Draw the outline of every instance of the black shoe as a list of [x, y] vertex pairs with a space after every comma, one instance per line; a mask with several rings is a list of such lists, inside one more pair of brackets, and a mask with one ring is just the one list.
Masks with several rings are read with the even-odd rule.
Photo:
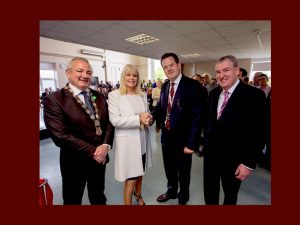
[[184, 197], [179, 193], [178, 198], [178, 204], [181, 205], [186, 205], [189, 199], [189, 197], [188, 196]]
[[158, 195], [157, 201], [160, 202], [165, 202], [169, 200], [170, 199], [176, 199], [177, 197], [177, 193], [176, 195], [172, 195], [167, 192], [163, 194], [159, 196]]
[[138, 204], [139, 205], [146, 205], [144, 201], [142, 196], [141, 195], [137, 195], [135, 191], [135, 189], [133, 193], [135, 197]]

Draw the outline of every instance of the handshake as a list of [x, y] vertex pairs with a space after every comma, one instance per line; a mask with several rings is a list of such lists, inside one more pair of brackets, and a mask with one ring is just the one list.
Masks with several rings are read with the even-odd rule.
[[148, 112], [144, 112], [139, 115], [140, 119], [140, 125], [144, 127], [150, 127], [148, 126], [152, 125], [153, 120], [153, 116], [149, 113]]

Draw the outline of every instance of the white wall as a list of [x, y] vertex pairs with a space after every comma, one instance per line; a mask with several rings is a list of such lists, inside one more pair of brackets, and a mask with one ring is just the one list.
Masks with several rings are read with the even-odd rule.
[[131, 64], [136, 65], [139, 71], [141, 80], [142, 79], [147, 78], [147, 71], [148, 67], [147, 62], [147, 58], [143, 57], [136, 56], [124, 53], [117, 52], [108, 50], [105, 51], [106, 61], [106, 68], [107, 80], [110, 81], [115, 84], [120, 78], [120, 74], [122, 70], [123, 67], [127, 64]]
[[[215, 77], [215, 65], [216, 61], [210, 61], [206, 62], [201, 62], [190, 64], [184, 64], [183, 68], [183, 72], [185, 75], [190, 77], [197, 73], [198, 74], [202, 75], [204, 73], [208, 73], [212, 76], [210, 77]], [[238, 62], [240, 67], [246, 69], [248, 73], [248, 75], [250, 74], [251, 64], [251, 59], [239, 59]]]
[[[126, 64], [130, 64], [137, 65], [142, 79], [147, 78], [147, 58], [135, 56], [123, 53], [116, 52], [92, 47], [59, 41], [51, 39], [45, 38], [40, 37], [40, 62], [47, 62], [54, 63], [56, 68], [58, 79], [58, 85], [60, 89], [68, 82], [67, 78], [65, 74], [65, 68], [64, 68], [70, 59], [76, 56], [83, 57], [88, 59], [93, 69], [93, 76], [98, 77], [99, 81], [111, 81], [114, 85], [120, 76], [121, 70]], [[100, 56], [85, 55], [81, 54], [81, 49], [99, 52], [104, 54], [106, 63]]]

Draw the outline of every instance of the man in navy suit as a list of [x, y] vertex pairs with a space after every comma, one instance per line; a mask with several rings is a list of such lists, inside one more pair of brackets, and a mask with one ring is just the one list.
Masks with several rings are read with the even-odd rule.
[[87, 186], [89, 200], [92, 205], [101, 205], [106, 204], [106, 198], [104, 193], [105, 183], [105, 175], [106, 163], [108, 163], [108, 152], [112, 145], [114, 134], [114, 128], [109, 121], [108, 107], [106, 100], [103, 95], [89, 88], [92, 75], [92, 67], [85, 58], [75, 57], [68, 64], [66, 72], [69, 81], [65, 87], [44, 98], [44, 120], [47, 128], [54, 142], [60, 149], [60, 166], [62, 178], [62, 183], [63, 205], [81, 205], [85, 186]]
[[216, 76], [218, 82], [220, 86], [211, 91], [209, 96], [208, 111], [208, 117], [203, 154], [204, 156], [204, 191], [205, 203], [208, 205], [219, 205], [220, 180], [221, 180], [224, 193], [224, 205], [236, 205], [241, 181], [247, 178], [256, 166], [257, 160], [259, 153], [264, 147], [263, 139], [265, 107], [265, 99], [264, 92], [258, 89], [246, 84], [239, 79], [239, 67], [235, 56], [228, 55], [219, 59], [215, 66]]
[[[165, 202], [169, 200], [178, 198], [178, 204], [185, 205], [189, 199], [190, 171], [191, 173], [192, 153], [199, 148], [200, 143], [200, 132], [203, 125], [203, 121], [205, 110], [206, 100], [203, 87], [197, 81], [187, 77], [181, 73], [181, 65], [178, 56], [173, 53], [166, 53], [161, 58], [161, 64], [165, 74], [168, 78], [161, 88], [161, 95], [153, 114], [156, 124], [157, 131], [162, 130], [161, 140], [164, 166], [167, 182], [167, 192], [161, 195], [157, 199], [158, 202]], [[178, 194], [178, 182], [180, 190]]]

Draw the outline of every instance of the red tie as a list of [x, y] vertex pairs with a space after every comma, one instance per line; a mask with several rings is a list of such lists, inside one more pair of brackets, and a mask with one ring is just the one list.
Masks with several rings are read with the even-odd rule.
[[223, 103], [222, 102], [221, 108], [218, 115], [217, 119], [219, 119], [227, 103], [229, 98], [229, 94], [231, 94], [227, 91], [225, 91], [224, 94], [225, 95]]
[[168, 99], [167, 115], [166, 118], [165, 126], [169, 131], [170, 129], [170, 115], [172, 107], [172, 105], [174, 94], [174, 87], [175, 83], [171, 83], [170, 96]]

